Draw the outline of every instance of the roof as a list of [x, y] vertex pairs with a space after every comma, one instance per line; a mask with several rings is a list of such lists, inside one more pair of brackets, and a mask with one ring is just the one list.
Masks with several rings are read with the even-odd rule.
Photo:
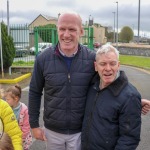
[[50, 20], [58, 20], [58, 18], [46, 15], [41, 14], [41, 17], [42, 15], [45, 19]]
[[38, 15], [29, 25], [31, 25], [35, 20], [41, 16], [44, 18], [49, 21], [50, 20], [56, 20], [57, 22], [58, 18], [46, 15], [42, 14]]

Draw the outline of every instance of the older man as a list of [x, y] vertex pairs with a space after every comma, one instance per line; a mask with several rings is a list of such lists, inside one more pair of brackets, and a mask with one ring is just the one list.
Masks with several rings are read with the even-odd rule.
[[104, 45], [97, 51], [96, 56], [95, 69], [98, 73], [96, 77], [93, 79], [92, 84], [88, 92], [87, 101], [82, 130], [81, 140], [82, 150], [135, 150], [138, 145], [140, 140], [141, 122], [141, 96], [137, 90], [128, 80], [126, 76], [124, 71], [120, 71], [119, 53], [117, 49], [110, 45]]

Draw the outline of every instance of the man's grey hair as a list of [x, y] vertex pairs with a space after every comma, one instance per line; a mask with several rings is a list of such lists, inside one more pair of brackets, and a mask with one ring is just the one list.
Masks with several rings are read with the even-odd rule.
[[113, 52], [117, 55], [118, 61], [119, 59], [119, 52], [116, 48], [111, 45], [107, 44], [106, 44], [102, 46], [97, 50], [96, 54], [96, 58], [97, 60], [97, 56], [101, 54], [105, 53], [105, 54], [109, 52]]

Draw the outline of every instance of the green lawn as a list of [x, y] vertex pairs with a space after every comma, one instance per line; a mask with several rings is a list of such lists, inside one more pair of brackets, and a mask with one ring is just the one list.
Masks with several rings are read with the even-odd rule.
[[[129, 65], [138, 67], [146, 69], [150, 69], [150, 57], [135, 56], [127, 55], [120, 55], [120, 61], [122, 65]], [[17, 61], [19, 62], [15, 62], [14, 61], [13, 66], [32, 66], [34, 65], [34, 61], [27, 62], [21, 61]]]
[[135, 56], [127, 55], [120, 55], [120, 60], [121, 64], [125, 65], [129, 65], [138, 67], [148, 69], [150, 69], [150, 57]]
[[12, 66], [33, 66], [34, 65], [34, 61], [24, 62], [26, 61], [16, 61], [18, 62], [13, 62]]

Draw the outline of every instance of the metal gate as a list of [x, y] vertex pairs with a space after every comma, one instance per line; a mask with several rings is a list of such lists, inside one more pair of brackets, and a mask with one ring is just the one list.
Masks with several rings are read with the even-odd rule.
[[[36, 48], [35, 53], [37, 56], [38, 52], [38, 45], [40, 42], [47, 43], [52, 43], [52, 45], [56, 45], [58, 41], [58, 37], [57, 30], [56, 28], [47, 28], [39, 27], [35, 27], [34, 30], [34, 40], [35, 50]], [[91, 27], [87, 27], [89, 28], [84, 28], [84, 34], [80, 39], [80, 43], [82, 43], [82, 44], [87, 46], [89, 49], [93, 50], [93, 43], [94, 39], [93, 34], [93, 28]]]

